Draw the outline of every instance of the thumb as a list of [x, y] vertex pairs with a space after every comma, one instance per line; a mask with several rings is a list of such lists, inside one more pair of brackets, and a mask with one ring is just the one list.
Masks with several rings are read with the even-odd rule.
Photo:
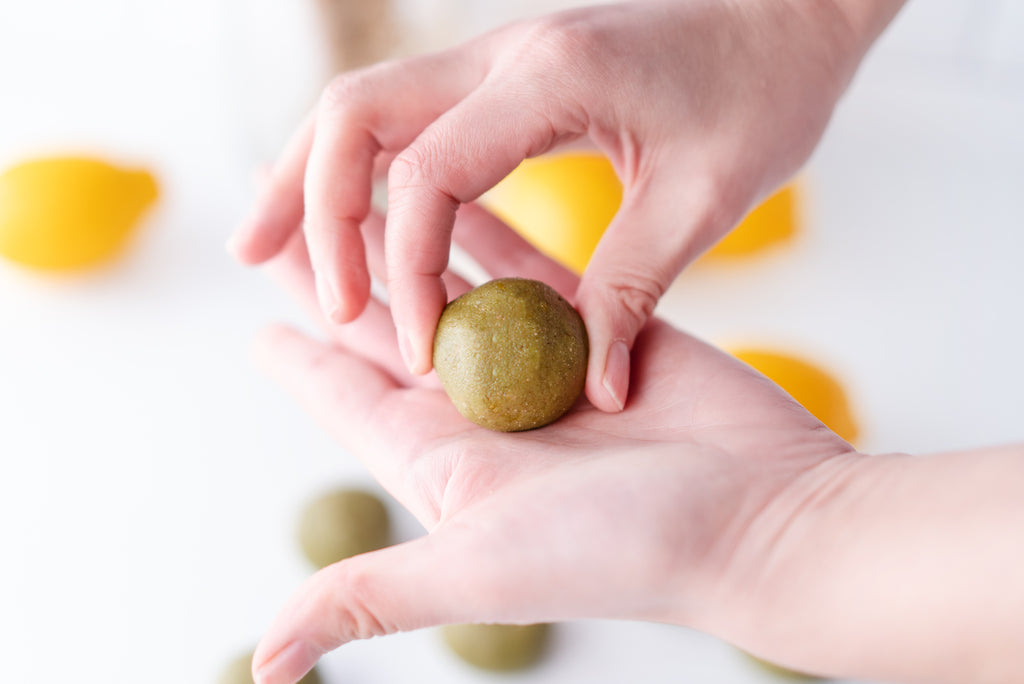
[[627, 187], [620, 209], [600, 241], [582, 277], [574, 301], [586, 324], [590, 345], [586, 394], [591, 403], [602, 411], [617, 412], [623, 409], [627, 399], [630, 375], [630, 352], [636, 337], [653, 313], [659, 300], [682, 269], [706, 248], [730, 225], [730, 217], [722, 212], [711, 182], [680, 181], [680, 175], [662, 172], [650, 183]]
[[298, 589], [278, 615], [256, 649], [253, 659], [253, 676], [256, 684], [294, 684], [326, 653], [350, 641], [445, 624], [469, 622], [533, 622], [532, 615], [509, 613], [529, 608], [536, 602], [512, 600], [513, 592], [523, 593], [523, 579], [517, 575], [517, 564], [505, 555], [468, 535], [439, 530], [429, 536], [344, 560], [316, 572]]

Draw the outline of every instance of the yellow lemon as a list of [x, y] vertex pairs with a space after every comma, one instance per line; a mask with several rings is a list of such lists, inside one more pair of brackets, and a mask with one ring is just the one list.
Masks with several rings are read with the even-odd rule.
[[617, 212], [622, 200], [622, 186], [611, 163], [605, 156], [595, 153], [561, 153], [526, 160], [482, 198], [482, 203], [543, 253], [579, 274], [584, 270], [602, 234]]
[[859, 430], [847, 397], [839, 382], [822, 368], [788, 354], [762, 349], [740, 349], [733, 352], [734, 356], [760, 372], [777, 384], [828, 428], [847, 441], [852, 442], [857, 438]]
[[800, 219], [799, 214], [799, 193], [795, 182], [785, 186], [764, 201], [747, 215], [742, 222], [709, 250], [702, 258], [708, 261], [722, 261], [755, 254], [769, 247], [784, 243], [792, 238], [798, 231]]
[[121, 248], [142, 214], [156, 199], [158, 193], [156, 179], [148, 171], [121, 168], [99, 159], [80, 157], [54, 157], [29, 160], [0, 173], [0, 255], [21, 265], [49, 271], [72, 270], [94, 265], [110, 258]]

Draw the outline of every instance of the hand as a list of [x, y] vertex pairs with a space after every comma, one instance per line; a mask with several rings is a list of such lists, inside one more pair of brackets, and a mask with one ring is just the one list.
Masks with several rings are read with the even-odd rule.
[[795, 171], [806, 160], [866, 47], [884, 23], [863, 18], [894, 13], [900, 2], [858, 0], [856, 16], [844, 14], [838, 2], [781, 1], [734, 3], [677, 0], [633, 3], [579, 10], [512, 25], [445, 52], [388, 63], [339, 76], [324, 92], [320, 105], [284, 153], [252, 218], [235, 234], [234, 251], [244, 262], [259, 263], [280, 252], [306, 213], [305, 232], [322, 307], [334, 322], [353, 321], [369, 302], [369, 277], [360, 226], [370, 211], [371, 178], [388, 169], [387, 278], [399, 346], [407, 368], [419, 375], [430, 370], [433, 332], [448, 297], [442, 281], [456, 209], [496, 184], [522, 161], [572, 139], [588, 138], [609, 156], [625, 186], [622, 208], [600, 243], [574, 295], [591, 337], [586, 396], [601, 411], [618, 411], [624, 407], [630, 378], [630, 350], [662, 294], [682, 268], [733, 226], [755, 202]]
[[[292, 684], [324, 653], [354, 639], [448, 623], [473, 622], [527, 623], [589, 617], [643, 619], [689, 625], [730, 637], [743, 632], [766, 602], [755, 581], [778, 556], [773, 544], [809, 500], [857, 454], [774, 385], [733, 358], [655, 319], [637, 337], [632, 371], [633, 395], [622, 414], [606, 414], [581, 401], [565, 418], [540, 430], [510, 434], [487, 431], [461, 417], [433, 377], [412, 376], [403, 368], [387, 306], [372, 298], [364, 315], [347, 326], [323, 325], [333, 341], [320, 343], [288, 329], [273, 328], [258, 343], [258, 358], [430, 532], [420, 539], [342, 561], [313, 575], [280, 613], [255, 653], [254, 670], [258, 684]], [[493, 277], [517, 275], [544, 280], [569, 298], [578, 284], [575, 277], [546, 259], [482, 209], [470, 204], [461, 210], [455, 237]], [[313, 276], [301, 234], [269, 266], [273, 274], [311, 313], [318, 314]], [[384, 222], [373, 214], [361, 227], [372, 271], [383, 272]], [[470, 287], [454, 273], [443, 274], [453, 296]]]

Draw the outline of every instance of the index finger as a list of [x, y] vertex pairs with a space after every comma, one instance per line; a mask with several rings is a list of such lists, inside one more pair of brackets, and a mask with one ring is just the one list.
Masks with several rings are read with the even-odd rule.
[[389, 291], [402, 354], [411, 372], [421, 374], [430, 370], [434, 331], [447, 300], [441, 277], [447, 267], [455, 214], [461, 204], [472, 201], [511, 172], [522, 160], [545, 152], [561, 140], [583, 135], [587, 128], [563, 92], [555, 93], [552, 84], [511, 74], [506, 77], [492, 74], [484, 84], [430, 125], [412, 144], [396, 157], [389, 170], [386, 245]]
[[379, 153], [402, 149], [436, 118], [460, 100], [479, 83], [485, 68], [479, 50], [470, 46], [426, 56], [382, 63], [365, 70], [341, 74], [325, 90], [317, 111], [316, 126], [305, 173], [305, 234], [313, 267], [318, 276], [321, 305], [329, 318], [337, 322], [347, 322], [359, 315], [369, 296], [370, 281], [360, 227], [370, 210], [374, 161]]

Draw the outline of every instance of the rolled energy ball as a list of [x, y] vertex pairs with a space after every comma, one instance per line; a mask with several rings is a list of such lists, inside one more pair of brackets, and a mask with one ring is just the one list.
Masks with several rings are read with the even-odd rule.
[[508, 671], [522, 669], [534, 665], [543, 656], [549, 633], [549, 624], [519, 625], [478, 624], [445, 625], [442, 629], [443, 638], [450, 649], [464, 661], [479, 668], [495, 671]]
[[[232, 661], [222, 672], [216, 684], [254, 684], [251, 672], [253, 652], [251, 651]], [[301, 679], [297, 684], [322, 684], [322, 681], [315, 667]]]
[[449, 303], [442, 313], [434, 340], [433, 363], [443, 387], [459, 412], [470, 421], [489, 429], [506, 432], [528, 430], [546, 425], [558, 419], [570, 409], [584, 389], [588, 356], [588, 337], [580, 314], [553, 289], [539, 281], [507, 277], [485, 283]]
[[382, 548], [390, 544], [390, 523], [386, 507], [381, 500], [371, 493], [357, 489], [339, 489], [323, 495], [309, 503], [302, 514], [299, 527], [299, 542], [304, 553], [314, 566], [321, 568], [352, 556]]

